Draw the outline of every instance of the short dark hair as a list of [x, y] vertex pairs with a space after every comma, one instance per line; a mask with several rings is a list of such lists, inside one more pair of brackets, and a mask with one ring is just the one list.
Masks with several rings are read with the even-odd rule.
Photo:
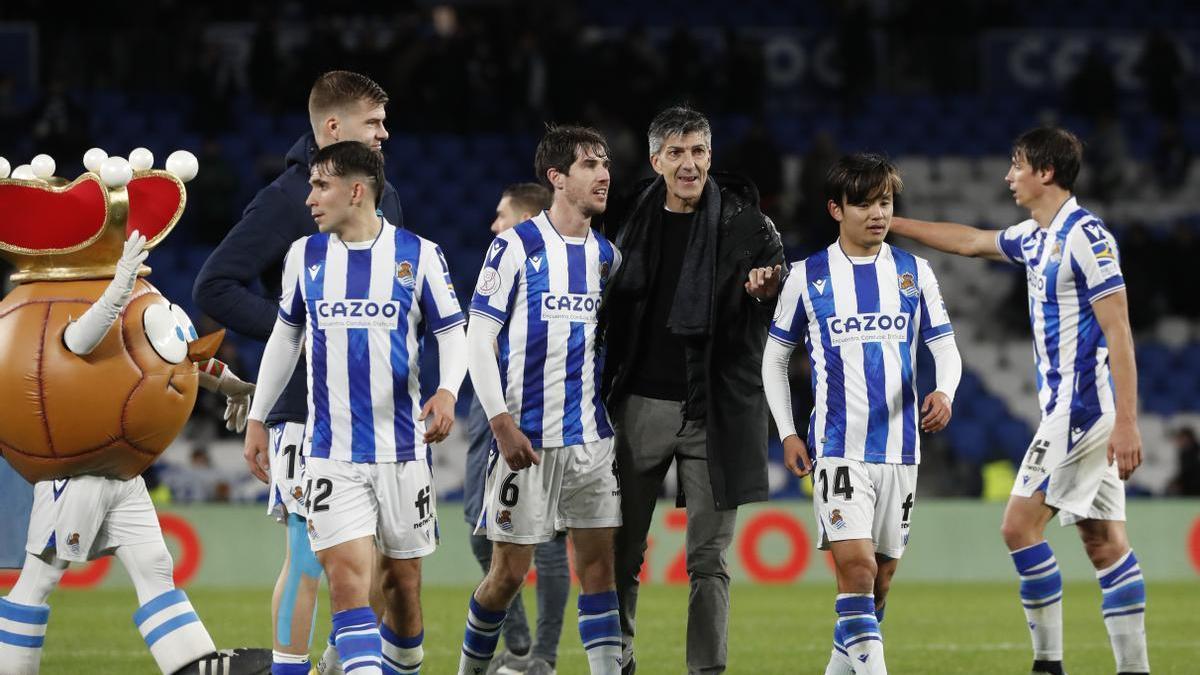
[[310, 119], [316, 125], [320, 117], [335, 109], [339, 109], [356, 102], [365, 102], [378, 106], [387, 104], [389, 97], [382, 87], [369, 77], [352, 71], [334, 70], [325, 73], [318, 77], [311, 89], [308, 104]]
[[320, 167], [328, 175], [340, 177], [351, 176], [364, 178], [372, 191], [375, 206], [378, 206], [385, 181], [383, 155], [363, 143], [356, 141], [341, 141], [327, 146], [317, 151], [310, 162], [310, 169]]
[[648, 131], [648, 139], [649, 153], [653, 155], [658, 154], [665, 140], [672, 136], [682, 136], [691, 133], [700, 133], [705, 136], [706, 142], [711, 150], [712, 140], [711, 126], [708, 119], [701, 113], [686, 105], [680, 105], [667, 108], [657, 114], [651, 122]]
[[547, 130], [537, 147], [535, 155], [535, 172], [541, 184], [552, 190], [554, 186], [550, 183], [547, 173], [551, 167], [563, 174], [569, 175], [569, 169], [576, 159], [576, 154], [579, 149], [591, 150], [598, 156], [608, 158], [609, 146], [604, 136], [594, 128], [581, 126], [565, 125], [548, 125]]
[[507, 196], [517, 213], [528, 212], [536, 214], [551, 207], [553, 198], [553, 193], [543, 185], [529, 182], [509, 185], [502, 194], [502, 198]]
[[903, 183], [896, 167], [885, 155], [870, 153], [856, 153], [840, 157], [826, 174], [825, 193], [826, 199], [837, 204], [859, 204], [870, 201], [889, 192], [894, 196], [899, 194], [903, 189]]
[[1068, 130], [1057, 127], [1041, 127], [1024, 132], [1013, 142], [1013, 157], [1023, 157], [1033, 170], [1039, 171], [1054, 168], [1053, 182], [1068, 191], [1072, 191], [1081, 166], [1083, 149], [1082, 144], [1078, 138]]

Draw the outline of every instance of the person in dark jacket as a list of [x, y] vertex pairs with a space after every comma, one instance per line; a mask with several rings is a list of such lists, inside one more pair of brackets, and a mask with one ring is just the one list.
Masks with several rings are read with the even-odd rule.
[[612, 280], [604, 312], [607, 349], [605, 376], [608, 409], [613, 412], [623, 501], [623, 526], [617, 535], [616, 566], [626, 674], [636, 671], [633, 649], [638, 579], [646, 548], [646, 537], [659, 491], [672, 460], [676, 461], [681, 497], [687, 508], [687, 567], [690, 583], [686, 660], [689, 673], [717, 673], [725, 670], [729, 591], [725, 552], [733, 538], [737, 505], [768, 499], [768, 412], [761, 381], [761, 360], [780, 282], [783, 248], [775, 226], [760, 210], [757, 190], [749, 181], [727, 174], [709, 175], [712, 153], [710, 124], [702, 114], [684, 106], [662, 111], [649, 126], [649, 161], [659, 177], [639, 186], [631, 202], [607, 220], [610, 234], [626, 258]]
[[[319, 76], [311, 91], [308, 104], [312, 132], [299, 139], [287, 153], [285, 171], [254, 197], [237, 223], [204, 264], [194, 284], [193, 298], [202, 311], [232, 330], [264, 342], [270, 337], [276, 319], [283, 261], [293, 241], [318, 232], [317, 225], [305, 203], [311, 189], [309, 162], [318, 149], [339, 141], [358, 140], [379, 151], [388, 134], [384, 125], [388, 96], [380, 86], [364, 75], [347, 71], [331, 71]], [[276, 662], [286, 667], [283, 672], [309, 673], [308, 650], [321, 568], [310, 547], [306, 529], [302, 457], [307, 413], [306, 368], [303, 355], [285, 390], [266, 420], [271, 438], [271, 477], [268, 513], [287, 526], [287, 547], [271, 610]], [[398, 196], [392, 184], [386, 182], [378, 207], [379, 214], [398, 228], [405, 226]], [[338, 657], [330, 644], [317, 669], [322, 673]], [[261, 295], [250, 287], [258, 279], [266, 293]]]

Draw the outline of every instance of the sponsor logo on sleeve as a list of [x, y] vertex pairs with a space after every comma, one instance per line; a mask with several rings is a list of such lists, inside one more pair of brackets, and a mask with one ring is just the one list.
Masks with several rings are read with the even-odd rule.
[[500, 289], [501, 283], [501, 278], [499, 273], [495, 268], [487, 267], [482, 272], [475, 291], [482, 296], [490, 296], [496, 293]]

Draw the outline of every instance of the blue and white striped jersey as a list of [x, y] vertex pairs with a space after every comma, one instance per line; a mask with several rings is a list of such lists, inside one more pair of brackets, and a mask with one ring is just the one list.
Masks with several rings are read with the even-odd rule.
[[1103, 333], [1090, 304], [1125, 287], [1116, 241], [1100, 219], [1078, 205], [1074, 196], [1065, 202], [1047, 228], [1041, 228], [1032, 218], [997, 233], [998, 248], [1009, 260], [1026, 268], [1030, 316], [1033, 333], [1040, 406], [1044, 417], [1067, 412], [1086, 415], [1115, 410], [1108, 363], [1108, 351]]
[[279, 317], [291, 325], [307, 325], [308, 385], [307, 456], [373, 464], [427, 459], [424, 422], [416, 419], [420, 412], [419, 366], [425, 326], [438, 333], [460, 327], [465, 321], [451, 283], [447, 264], [438, 245], [385, 222], [375, 242], [346, 244], [333, 234], [316, 234], [295, 241], [286, 257]]
[[819, 457], [840, 457], [875, 463], [919, 464], [918, 408], [915, 375], [918, 336], [926, 343], [954, 334], [935, 277], [927, 261], [885, 243], [873, 262], [854, 263], [836, 243], [793, 266], [785, 283], [768, 336], [792, 348], [804, 342], [809, 355], [815, 404], [809, 423], [807, 442]]
[[545, 212], [499, 235], [488, 249], [470, 308], [471, 315], [500, 323], [502, 327], [498, 340], [501, 378], [508, 410], [534, 447], [560, 447], [596, 441], [614, 435], [600, 392], [604, 356], [596, 338], [598, 308], [607, 281], [620, 264], [619, 252], [602, 234], [592, 229], [586, 238], [564, 238], [556, 230]]

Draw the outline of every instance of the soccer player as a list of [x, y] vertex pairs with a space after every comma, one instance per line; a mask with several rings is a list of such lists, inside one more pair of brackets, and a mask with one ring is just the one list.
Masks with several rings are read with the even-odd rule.
[[[222, 324], [242, 334], [266, 341], [274, 326], [280, 271], [287, 251], [295, 240], [319, 231], [304, 201], [309, 193], [309, 163], [317, 150], [342, 140], [358, 140], [379, 151], [389, 135], [385, 127], [387, 93], [367, 76], [348, 71], [329, 71], [318, 77], [309, 94], [308, 111], [312, 131], [299, 139], [287, 154], [285, 172], [257, 194], [237, 223], [205, 263], [194, 284], [193, 297], [199, 308]], [[285, 525], [287, 545], [271, 605], [276, 675], [308, 675], [309, 655], [321, 568], [309, 545], [302, 497], [304, 485], [303, 433], [307, 414], [304, 366], [296, 370], [267, 420], [271, 441], [271, 479], [267, 514]], [[391, 184], [385, 184], [379, 207], [382, 216], [399, 228], [405, 227], [398, 197]], [[337, 673], [336, 652], [331, 641], [317, 667], [321, 673]], [[252, 288], [258, 279], [266, 291], [265, 295]]]
[[1035, 673], [1062, 674], [1062, 582], [1054, 554], [1044, 538], [1045, 527], [1057, 511], [1062, 525], [1075, 525], [1095, 570], [1103, 596], [1102, 611], [1119, 673], [1149, 673], [1144, 625], [1145, 589], [1141, 571], [1126, 535], [1124, 481], [1141, 464], [1141, 442], [1137, 424], [1136, 366], [1125, 291], [1116, 242], [1099, 218], [1080, 206], [1071, 192], [1082, 161], [1082, 145], [1072, 133], [1060, 128], [1038, 128], [1025, 133], [1014, 142], [1011, 166], [1005, 178], [1016, 204], [1029, 211], [1031, 218], [997, 233], [954, 223], [933, 223], [896, 218], [894, 231], [942, 251], [1018, 264], [1025, 268], [1042, 420], [1021, 465], [1003, 519], [1002, 534], [1021, 580], [1020, 595], [1032, 637]]
[[[509, 607], [503, 630], [506, 649], [491, 661], [489, 670], [503, 675], [520, 671], [532, 675], [551, 675], [554, 671], [570, 581], [565, 533], [558, 533], [553, 539], [534, 546], [534, 563], [537, 570], [538, 619], [536, 641], [532, 641], [521, 595], [515, 597]], [[464, 489], [464, 516], [471, 526], [477, 522], [482, 509], [489, 451], [494, 439], [477, 395], [472, 402], [468, 423], [469, 441]], [[521, 183], [507, 187], [500, 197], [491, 231], [498, 235], [550, 208], [553, 194], [544, 186], [537, 183]], [[469, 534], [473, 553], [486, 574], [491, 564], [492, 546], [485, 533]]]
[[[376, 213], [384, 183], [382, 154], [358, 141], [343, 141], [323, 148], [313, 156], [308, 204], [321, 232], [295, 241], [286, 257], [277, 322], [263, 356], [258, 389], [246, 435], [246, 457], [254, 476], [268, 483], [270, 450], [264, 421], [296, 366], [303, 337], [308, 360], [308, 417], [303, 444], [306, 472], [304, 495], [309, 539], [329, 581], [336, 648], [345, 672], [417, 673], [423, 660], [420, 596], [421, 559], [436, 548], [436, 505], [426, 444], [443, 440], [453, 424], [455, 396], [466, 369], [464, 322], [441, 250], [435, 244], [396, 227]], [[420, 326], [426, 326], [436, 335], [439, 347], [439, 390], [421, 407], [418, 373], [421, 349]], [[367, 603], [377, 545], [384, 558], [385, 611], [380, 626]]]
[[[908, 541], [914, 506], [920, 450], [915, 372], [918, 339], [928, 346], [935, 360], [936, 388], [920, 405], [920, 428], [927, 432], [938, 432], [948, 424], [962, 365], [936, 279], [927, 261], [884, 242], [902, 182], [894, 166], [880, 155], [858, 154], [842, 157], [828, 172], [825, 189], [828, 211], [840, 226], [837, 242], [791, 267], [771, 329], [762, 367], [768, 402], [783, 442], [785, 466], [798, 477], [814, 472], [814, 500], [820, 548], [832, 551], [838, 592], [835, 606], [838, 617], [827, 675], [887, 673], [880, 627], [890, 583]], [[815, 406], [810, 417], [806, 442], [797, 433], [793, 423], [787, 372], [791, 351], [803, 342], [811, 361]]]
[[[551, 209], [500, 234], [488, 248], [472, 302], [468, 337], [471, 379], [495, 436], [483, 509], [477, 529], [484, 529], [494, 545], [490, 570], [471, 597], [458, 673], [472, 675], [485, 672], [493, 656], [508, 606], [522, 587], [536, 544], [552, 540], [564, 528], [573, 541], [576, 572], [580, 578], [579, 631], [592, 673], [611, 675], [621, 672], [621, 647], [613, 569], [613, 533], [621, 523], [619, 483], [616, 476], [611, 424], [599, 393], [602, 351], [596, 335], [598, 306], [608, 279], [621, 263], [617, 250], [589, 223], [606, 208], [610, 179], [607, 141], [593, 129], [570, 126], [550, 127], [538, 145], [535, 162], [536, 175], [554, 194]], [[499, 366], [495, 347], [499, 340]]]

